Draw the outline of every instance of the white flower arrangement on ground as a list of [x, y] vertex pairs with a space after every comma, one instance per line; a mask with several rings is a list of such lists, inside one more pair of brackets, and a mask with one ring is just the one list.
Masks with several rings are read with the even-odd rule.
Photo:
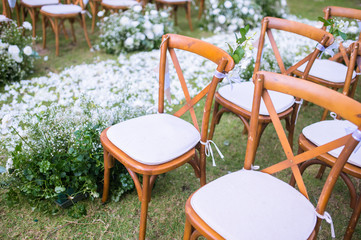
[[240, 28], [244, 27], [246, 25], [250, 25], [252, 28], [258, 25], [262, 18], [261, 7], [253, 1], [247, 0], [210, 0], [205, 3], [207, 8], [204, 14], [202, 25], [206, 30], [215, 32], [215, 33], [223, 31], [230, 32], [234, 32]]
[[157, 11], [154, 4], [147, 4], [143, 14], [141, 5], [136, 5], [124, 12], [120, 13], [116, 13], [104, 18], [100, 23], [100, 28], [102, 33], [100, 36], [100, 42], [99, 47], [109, 53], [114, 54], [118, 54], [122, 52], [128, 52], [140, 50], [151, 50], [159, 47], [162, 35], [169, 32], [173, 32], [173, 25], [172, 21], [169, 21], [169, 11], [167, 10]]
[[34, 67], [33, 63], [35, 58], [37, 57], [37, 53], [33, 51], [32, 46], [32, 38], [23, 36], [23, 29], [31, 30], [31, 24], [27, 22], [24, 22], [22, 27], [17, 27], [16, 23], [11, 21], [1, 22], [0, 23], [0, 83], [8, 83], [13, 81], [17, 81], [22, 79], [32, 72]]

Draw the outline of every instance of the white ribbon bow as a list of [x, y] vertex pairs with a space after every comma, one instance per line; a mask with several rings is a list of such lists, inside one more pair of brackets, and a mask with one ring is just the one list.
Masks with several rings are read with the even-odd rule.
[[220, 72], [216, 70], [214, 73], [214, 76], [218, 78], [226, 78], [228, 81], [230, 85], [231, 89], [233, 89], [232, 82], [237, 83], [241, 83], [242, 81], [238, 74], [232, 74], [230, 77], [229, 74]]
[[315, 209], [315, 212], [318, 218], [326, 220], [326, 222], [330, 224], [331, 228], [331, 234], [332, 238], [335, 238], [335, 232], [333, 222], [331, 217], [329, 213], [325, 211], [324, 214], [324, 215], [319, 214]]
[[81, 13], [82, 14], [87, 14], [89, 18], [92, 18], [91, 14], [86, 10], [82, 10]]
[[338, 45], [337, 42], [335, 42], [326, 48], [322, 45], [323, 44], [317, 43], [316, 48], [321, 51], [321, 54], [319, 58], [321, 58], [324, 52], [325, 52], [331, 56], [332, 57], [333, 57], [335, 53], [334, 53], [333, 49], [338, 49]]
[[215, 160], [214, 158], [213, 151], [211, 146], [211, 142], [214, 145], [218, 153], [223, 160], [224, 156], [223, 155], [215, 143], [211, 140], [207, 140], [207, 142], [204, 142], [200, 141], [201, 144], [205, 146], [205, 153], [207, 157], [210, 156], [212, 157], [212, 165], [215, 166], [216, 166]]

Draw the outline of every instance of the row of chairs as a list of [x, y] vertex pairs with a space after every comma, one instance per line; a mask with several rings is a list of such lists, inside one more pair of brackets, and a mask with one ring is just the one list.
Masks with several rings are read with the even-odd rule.
[[[327, 87], [333, 82], [321, 86], [322, 69], [316, 63], [325, 62], [317, 58], [322, 50], [334, 43], [334, 37], [326, 31], [297, 22], [270, 17], [263, 18], [254, 75], [252, 83], [240, 83], [222, 87], [216, 90], [218, 84], [234, 66], [233, 59], [224, 51], [208, 43], [188, 37], [172, 34], [163, 35], [160, 52], [158, 114], [147, 115], [116, 124], [103, 131], [100, 138], [104, 149], [104, 185], [102, 203], [108, 200], [110, 172], [116, 160], [124, 165], [134, 181], [141, 205], [139, 239], [145, 239], [148, 207], [151, 197], [151, 191], [157, 176], [187, 163], [191, 165], [202, 187], [190, 196], [186, 204], [186, 219], [184, 239], [195, 239], [202, 235], [209, 239], [316, 239], [322, 219], [330, 220], [330, 216], [325, 210], [339, 174], [348, 182], [351, 194], [353, 213], [345, 238], [350, 239], [360, 214], [360, 199], [346, 173], [359, 178], [360, 166], [353, 151], [361, 140], [361, 103], [352, 99], [355, 91], [359, 70], [354, 71], [359, 53], [359, 41], [352, 44], [340, 54], [348, 66], [333, 62], [328, 64], [340, 64], [334, 73], [344, 80], [342, 94]], [[242, 120], [248, 133], [248, 140], [244, 168], [206, 184], [206, 156], [211, 150], [212, 139], [215, 126], [224, 112], [233, 112]], [[182, 50], [197, 54], [213, 62], [217, 65], [214, 75], [210, 83], [195, 96], [191, 98], [175, 51]], [[299, 138], [300, 149], [298, 156], [293, 153], [293, 135], [301, 100], [311, 102], [337, 114], [340, 118], [350, 121], [332, 120], [338, 127], [328, 128], [318, 126], [326, 121], [318, 123], [303, 131]], [[287, 31], [312, 39], [318, 43], [313, 52], [299, 62], [287, 69], [284, 65], [273, 36], [273, 30]], [[259, 171], [254, 170], [256, 152], [262, 132], [269, 123], [273, 124], [287, 159]], [[186, 102], [174, 115], [164, 114], [164, 97], [167, 74], [167, 51], [169, 53], [183, 90]], [[306, 167], [315, 163], [320, 163], [332, 167], [315, 208], [311, 203], [301, 174]], [[260, 71], [266, 33], [269, 39], [282, 74]], [[351, 13], [357, 20], [361, 11], [335, 7], [330, 7], [325, 10], [329, 17]], [[290, 185], [270, 175], [286, 169], [291, 169], [293, 175]], [[194, 107], [202, 98], [206, 98], [200, 126], [198, 123]], [[187, 112], [190, 113], [193, 125], [180, 118]], [[209, 123], [214, 96], [216, 101], [210, 128]], [[286, 119], [287, 137], [280, 120]], [[330, 134], [334, 130], [341, 130], [320, 141], [314, 137], [322, 138]], [[288, 75], [299, 75], [298, 79]], [[350, 159], [356, 159], [352, 162], [346, 162]], [[293, 187], [297, 183], [298, 191]], [[349, 132], [344, 132], [346, 125]]]
[[[20, 24], [20, 11], [23, 21], [29, 13], [32, 22], [33, 37], [36, 37], [36, 24], [40, 13], [42, 17], [43, 39], [43, 48], [46, 48], [46, 30], [49, 24], [55, 33], [56, 47], [56, 56], [59, 56], [59, 35], [62, 29], [67, 39], [68, 37], [64, 24], [64, 21], [69, 20], [71, 27], [71, 31], [74, 42], [76, 42], [76, 38], [73, 24], [77, 19], [84, 31], [84, 34], [89, 48], [92, 48], [88, 35], [85, 18], [87, 6], [89, 4], [92, 15], [92, 32], [94, 32], [99, 5], [105, 10], [116, 12], [124, 11], [137, 4], [140, 4], [140, 0], [66, 0], [62, 5], [60, 0], [21, 0], [19, 3], [15, 0], [2, 0], [3, 8], [3, 15], [10, 19], [13, 17], [13, 10], [17, 11], [16, 12], [18, 24]], [[158, 8], [165, 6], [172, 6], [176, 24], [177, 22], [176, 13], [178, 6], [184, 6], [186, 10], [186, 17], [187, 17], [190, 29], [193, 30], [191, 19], [191, 1], [187, 0], [156, 0]], [[146, 2], [142, 2], [142, 5], [145, 6]]]

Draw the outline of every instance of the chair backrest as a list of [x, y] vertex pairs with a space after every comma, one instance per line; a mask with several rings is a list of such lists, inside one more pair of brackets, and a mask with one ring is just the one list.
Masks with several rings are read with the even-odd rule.
[[[328, 6], [323, 9], [323, 10], [325, 14], [324, 17], [327, 20], [333, 17], [341, 17], [358, 20], [361, 20], [361, 10], [357, 9], [340, 7], [336, 6]], [[323, 26], [322, 29], [326, 30], [326, 26]], [[361, 36], [361, 31], [359, 34], [359, 41]]]
[[[234, 62], [231, 56], [223, 50], [209, 43], [196, 39], [184, 36], [173, 34], [165, 34], [162, 38], [159, 72], [159, 91], [158, 112], [163, 114], [164, 110], [165, 79], [167, 59], [167, 51], [169, 51], [170, 56], [176, 70], [186, 100], [185, 105], [178, 110], [174, 115], [179, 117], [189, 111], [192, 118], [193, 124], [201, 133], [201, 141], [207, 141], [208, 125], [212, 102], [218, 82], [222, 80], [224, 76], [215, 74], [209, 84], [196, 95], [192, 99], [189, 93], [186, 81], [185, 81], [175, 50], [178, 49], [194, 53], [207, 59], [213, 62], [217, 65], [216, 70], [221, 73], [225, 74], [234, 68]], [[207, 95], [206, 101], [203, 113], [202, 124], [201, 130], [199, 127], [196, 115], [193, 106], [199, 102], [199, 101]]]
[[[299, 169], [298, 164], [340, 147], [344, 147], [335, 164], [332, 168], [330, 172], [318, 201], [316, 209], [318, 213], [323, 214], [333, 188], [338, 177], [342, 169], [350, 155], [361, 139], [361, 103], [338, 92], [312, 82], [301, 79], [275, 73], [261, 71], [254, 75], [255, 90], [252, 111], [250, 130], [248, 140], [244, 168], [251, 169], [255, 156], [254, 148], [258, 147], [254, 140], [256, 139], [259, 110], [261, 99], [263, 99], [270, 114], [271, 118], [284, 152], [286, 156], [286, 160], [277, 163], [262, 170], [262, 172], [273, 174], [288, 168], [291, 168], [293, 174], [296, 180], [299, 191], [308, 199], [308, 194]], [[268, 90], [286, 93], [306, 100], [334, 112], [338, 114], [344, 119], [348, 120], [358, 126], [358, 129], [351, 134], [297, 155], [294, 155], [283, 128], [272, 103]]]
[[303, 64], [308, 61], [307, 65], [303, 74], [301, 78], [307, 79], [308, 74], [316, 58], [320, 52], [320, 48], [315, 46], [315, 50], [303, 59], [289, 68], [286, 69], [283, 61], [278, 49], [277, 45], [273, 36], [272, 29], [280, 30], [300, 35], [316, 41], [324, 47], [326, 48], [334, 42], [334, 37], [329, 33], [324, 30], [305, 24], [289, 20], [272, 17], [265, 17], [262, 21], [261, 31], [258, 48], [257, 57], [255, 65], [254, 73], [260, 70], [262, 54], [264, 47], [265, 39], [267, 34], [279, 67], [282, 74], [290, 75], [290, 74]]

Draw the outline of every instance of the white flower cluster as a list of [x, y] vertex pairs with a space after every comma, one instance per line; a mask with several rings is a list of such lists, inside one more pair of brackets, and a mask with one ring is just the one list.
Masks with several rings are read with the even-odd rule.
[[15, 22], [11, 22], [1, 23], [0, 21], [0, 82], [8, 82], [16, 80], [25, 77], [25, 75], [32, 71], [35, 55], [31, 46], [32, 41], [31, 37], [26, 37], [22, 36], [22, 28], [29, 30], [31, 29], [31, 24], [27, 22], [24, 22], [22, 27], [17, 27]]
[[150, 50], [159, 47], [162, 35], [168, 32], [172, 32], [173, 28], [172, 21], [169, 21], [169, 11], [157, 11], [154, 4], [147, 4], [144, 14], [142, 12], [142, 8], [140, 5], [136, 5], [125, 12], [118, 14], [116, 13], [104, 18], [100, 24], [100, 28], [102, 33], [100, 36], [100, 48], [104, 49], [109, 53], [113, 53], [117, 54], [123, 52], [128, 52], [138, 50]]
[[234, 32], [238, 29], [248, 24], [252, 26], [256, 26], [262, 18], [261, 12], [261, 8], [254, 1], [248, 0], [228, 0], [224, 1], [220, 0], [209, 0], [206, 6], [209, 6], [204, 15], [203, 24], [204, 28], [211, 31], [215, 32], [215, 33], [223, 31], [230, 32]]

